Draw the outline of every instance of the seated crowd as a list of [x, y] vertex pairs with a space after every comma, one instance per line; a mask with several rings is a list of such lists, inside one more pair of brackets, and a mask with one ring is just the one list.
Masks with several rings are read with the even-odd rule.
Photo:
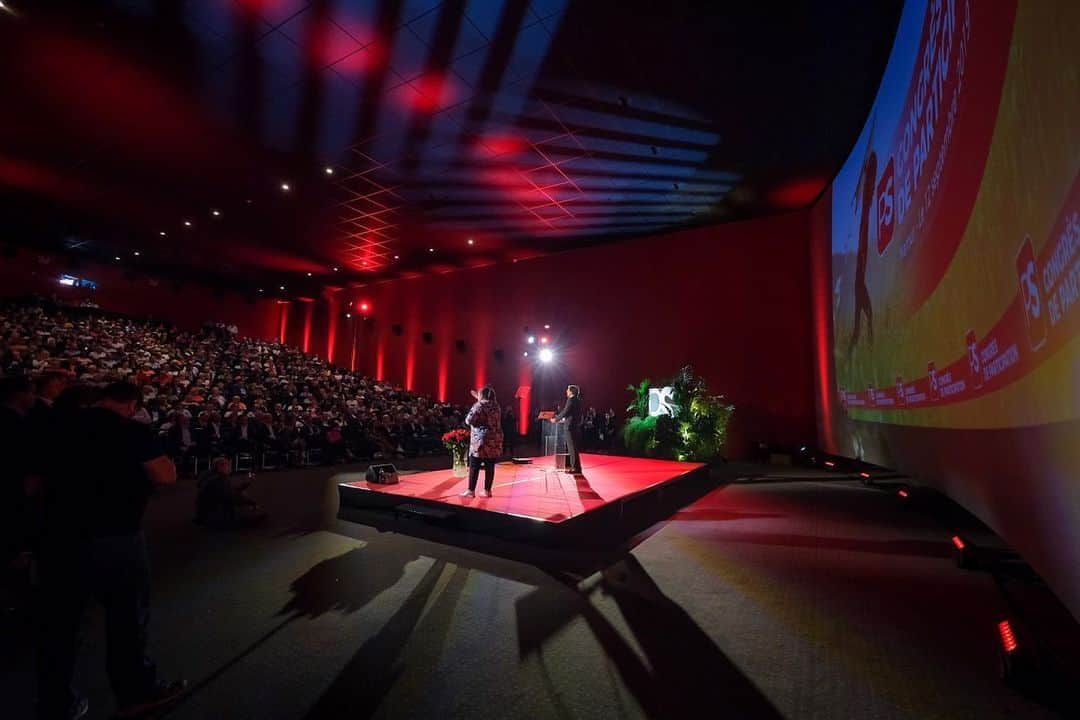
[[166, 324], [136, 320], [91, 309], [63, 307], [42, 303], [0, 305], [0, 376], [24, 375], [35, 379], [37, 402], [42, 405], [77, 406], [93, 403], [94, 390], [114, 381], [128, 381], [141, 388], [142, 398], [136, 418], [157, 429], [169, 453], [183, 467], [205, 469], [212, 458], [221, 456], [261, 466], [400, 457], [442, 451], [441, 433], [462, 425], [464, 409], [329, 365], [320, 359], [279, 343], [238, 337], [234, 326], [208, 322], [199, 333], [188, 333]]

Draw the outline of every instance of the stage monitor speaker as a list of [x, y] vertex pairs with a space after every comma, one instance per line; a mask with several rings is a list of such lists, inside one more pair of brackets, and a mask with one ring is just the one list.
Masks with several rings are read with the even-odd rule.
[[399, 483], [399, 478], [394, 464], [374, 464], [369, 466], [366, 472], [366, 480], [371, 483], [380, 484], [395, 484]]

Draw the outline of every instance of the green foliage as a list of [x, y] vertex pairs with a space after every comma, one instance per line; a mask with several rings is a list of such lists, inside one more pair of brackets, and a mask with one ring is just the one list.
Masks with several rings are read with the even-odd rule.
[[630, 415], [643, 418], [648, 416], [648, 408], [650, 381], [647, 377], [638, 385], [628, 384], [627, 391], [631, 392], [635, 397], [625, 411]]
[[630, 416], [622, 430], [623, 441], [628, 451], [634, 454], [683, 460], [707, 461], [721, 455], [725, 445], [728, 425], [734, 412], [734, 406], [727, 403], [722, 395], [709, 395], [706, 381], [694, 374], [691, 366], [685, 366], [667, 383], [673, 388], [672, 401], [676, 415], [648, 417], [648, 394], [650, 382], [647, 378], [638, 385], [629, 385], [628, 390], [634, 394], [634, 402], [626, 409]]

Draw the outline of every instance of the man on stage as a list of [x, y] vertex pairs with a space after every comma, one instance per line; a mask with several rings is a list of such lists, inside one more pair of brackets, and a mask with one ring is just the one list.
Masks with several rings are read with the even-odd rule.
[[581, 407], [580, 398], [580, 388], [576, 385], [568, 385], [566, 392], [567, 400], [561, 411], [551, 421], [555, 423], [565, 422], [567, 431], [566, 438], [568, 455], [566, 471], [577, 475], [582, 474], [579, 451], [582, 445], [581, 428], [584, 414]]

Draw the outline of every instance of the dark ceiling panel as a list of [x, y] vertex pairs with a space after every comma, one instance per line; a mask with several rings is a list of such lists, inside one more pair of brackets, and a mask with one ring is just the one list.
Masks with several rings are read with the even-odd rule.
[[0, 13], [0, 78], [9, 110], [0, 116], [0, 210], [11, 242], [128, 259], [140, 248], [139, 263], [157, 272], [199, 276], [252, 287], [287, 285], [310, 296], [320, 287], [525, 257], [674, 228], [786, 211], [812, 202], [845, 157], [875, 93], [899, 15], [901, 0], [767, 3], [649, 2], [642, 0], [238, 0], [37, 2], [4, 0], [16, 12]]

